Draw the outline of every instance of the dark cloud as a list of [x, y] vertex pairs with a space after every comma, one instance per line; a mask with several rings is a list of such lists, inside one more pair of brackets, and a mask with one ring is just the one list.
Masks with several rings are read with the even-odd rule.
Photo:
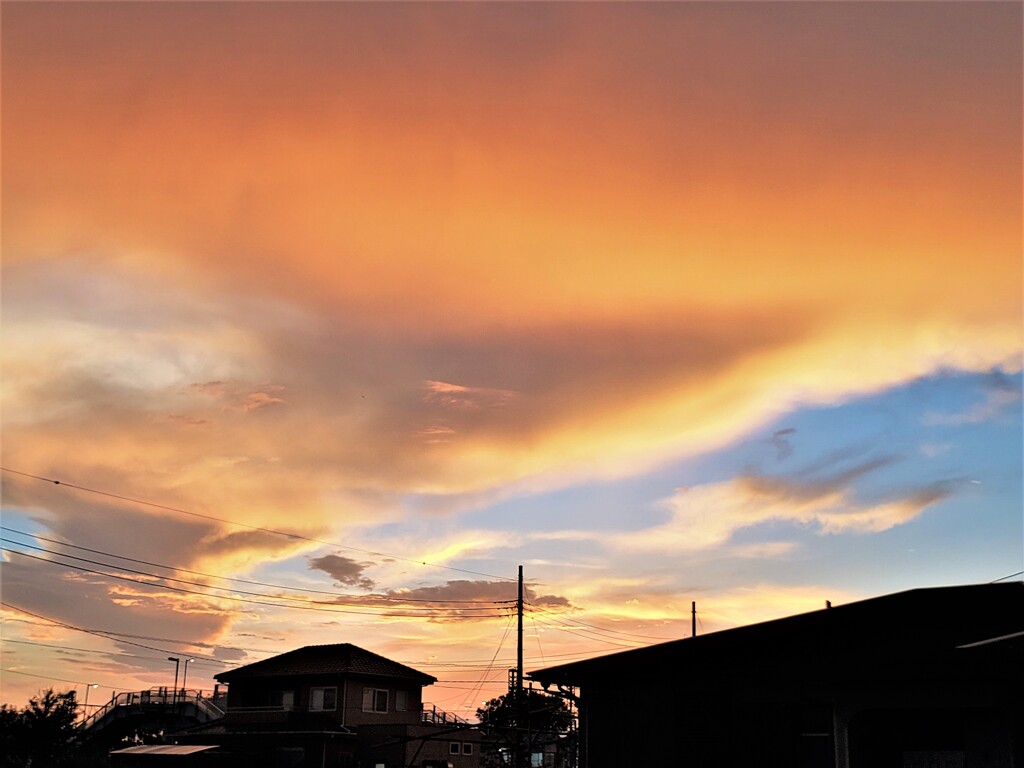
[[743, 474], [738, 480], [746, 490], [756, 495], [772, 497], [777, 500], [805, 503], [821, 499], [830, 495], [843, 492], [849, 488], [854, 481], [889, 465], [898, 460], [896, 456], [882, 456], [865, 461], [841, 471], [818, 477], [802, 477], [798, 479], [752, 473]]
[[248, 652], [239, 649], [219, 647], [218, 645], [212, 652], [213, 657], [225, 661], [234, 661], [244, 659], [248, 657]]
[[[441, 585], [417, 587], [409, 589], [390, 590], [354, 599], [357, 604], [388, 609], [400, 614], [411, 609], [433, 611], [429, 618], [433, 621], [470, 620], [492, 617], [497, 613], [514, 610], [517, 597], [516, 583], [508, 581], [454, 580]], [[568, 599], [555, 595], [538, 595], [533, 587], [524, 584], [524, 599], [528, 604], [553, 608], [572, 608]], [[353, 598], [337, 598], [338, 603], [353, 604]]]
[[309, 565], [310, 569], [323, 571], [331, 576], [337, 583], [348, 586], [354, 586], [368, 590], [374, 588], [375, 582], [367, 577], [363, 576], [364, 571], [371, 563], [360, 563], [350, 558], [335, 554], [331, 554], [309, 559]]
[[569, 600], [565, 597], [554, 595], [538, 595], [530, 597], [529, 602], [533, 605], [539, 605], [549, 607], [555, 607], [566, 608], [571, 607]]
[[772, 445], [776, 447], [776, 460], [781, 461], [790, 457], [793, 453], [793, 447], [787, 437], [795, 433], [797, 429], [791, 428], [786, 428], [775, 432], [770, 441]]
[[906, 489], [902, 492], [901, 497], [905, 502], [920, 509], [922, 509], [954, 496], [958, 488], [968, 481], [964, 478], [952, 478]]
[[[416, 334], [369, 327], [364, 319], [344, 314], [350, 310], [325, 307], [319, 332], [313, 327], [301, 336], [270, 331], [262, 340], [278, 369], [288, 371], [287, 391], [303, 393], [289, 404], [289, 420], [276, 439], [293, 465], [335, 473], [345, 471], [355, 486], [408, 488], [424, 482], [454, 486], [451, 491], [479, 490], [476, 474], [465, 472], [465, 465], [448, 461], [449, 453], [480, 443], [542, 455], [548, 437], [584, 424], [599, 424], [605, 418], [658, 398], [676, 398], [681, 392], [728, 372], [745, 359], [796, 343], [812, 327], [811, 318], [799, 312], [681, 312], [627, 322], [555, 324], [545, 327], [463, 329], [456, 333]], [[507, 471], [505, 464], [476, 470], [483, 474]]]
[[298, 539], [294, 539], [289, 536], [262, 530], [247, 530], [234, 531], [210, 536], [197, 545], [195, 555], [200, 556], [207, 556], [221, 554], [227, 554], [238, 551], [250, 551], [254, 550], [269, 553], [279, 553], [283, 554], [296, 547]]

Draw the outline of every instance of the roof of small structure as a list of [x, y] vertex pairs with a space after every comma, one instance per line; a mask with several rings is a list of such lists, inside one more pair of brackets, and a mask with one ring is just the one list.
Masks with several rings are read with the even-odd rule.
[[111, 751], [111, 755], [140, 755], [144, 754], [157, 755], [189, 755], [217, 748], [217, 745], [181, 745], [173, 744], [171, 745], [142, 745]]
[[847, 664], [851, 660], [868, 665], [876, 663], [898, 664], [927, 654], [956, 652], [965, 653], [964, 648], [1009, 646], [1024, 628], [1024, 583], [1014, 582], [915, 589], [759, 623], [541, 669], [528, 675], [545, 685], [558, 684], [578, 685], [599, 684], [622, 675], [662, 675], [685, 667], [693, 674], [745, 667], [764, 670], [784, 662], [795, 667], [814, 659]]
[[422, 685], [429, 685], [437, 681], [434, 677], [351, 644], [350, 643], [306, 646], [286, 653], [215, 675], [216, 680], [229, 683], [240, 680], [265, 677], [280, 677], [322, 675], [351, 675], [374, 677], [385, 677], [415, 681]]

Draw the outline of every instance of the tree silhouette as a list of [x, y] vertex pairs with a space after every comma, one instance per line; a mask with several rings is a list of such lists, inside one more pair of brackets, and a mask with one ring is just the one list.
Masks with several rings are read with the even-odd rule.
[[77, 711], [76, 691], [56, 692], [51, 688], [29, 700], [28, 706], [20, 710], [5, 704], [0, 706], [0, 763], [5, 768], [29, 766], [33, 768], [55, 768], [69, 764], [75, 754], [75, 723]]
[[[529, 765], [529, 753], [543, 750], [544, 746], [561, 740], [571, 731], [573, 723], [573, 714], [568, 704], [560, 697], [530, 688], [522, 691], [523, 701], [521, 708], [517, 703], [515, 691], [492, 699], [476, 711], [481, 730], [490, 743], [489, 756], [491, 765], [513, 765], [518, 754], [520, 766]], [[502, 755], [509, 756], [507, 761]]]

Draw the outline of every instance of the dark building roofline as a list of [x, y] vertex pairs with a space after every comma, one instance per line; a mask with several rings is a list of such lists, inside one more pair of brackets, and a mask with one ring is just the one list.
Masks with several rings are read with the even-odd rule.
[[1024, 582], [920, 588], [767, 621], [546, 668], [529, 673], [528, 677], [545, 685], [556, 684], [582, 685], [591, 680], [653, 668], [667, 662], [708, 657], [756, 647], [782, 646], [814, 633], [827, 633], [851, 643], [882, 644], [894, 637], [927, 637], [952, 648], [1024, 630]]
[[322, 675], [385, 677], [414, 681], [422, 685], [434, 684], [437, 678], [349, 643], [307, 646], [225, 672], [213, 676], [220, 682], [229, 683], [235, 681], [271, 677], [317, 676]]

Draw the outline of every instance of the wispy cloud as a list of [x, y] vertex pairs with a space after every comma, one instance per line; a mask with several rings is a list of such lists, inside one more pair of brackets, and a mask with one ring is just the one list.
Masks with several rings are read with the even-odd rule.
[[948, 412], [930, 411], [923, 416], [922, 423], [926, 426], [959, 426], [985, 423], [1000, 417], [1012, 407], [1021, 401], [1022, 395], [1020, 388], [1000, 372], [996, 371], [987, 377], [987, 384], [983, 390], [983, 399], [965, 410], [957, 412]]
[[821, 534], [876, 533], [911, 521], [931, 506], [952, 496], [961, 480], [956, 479], [942, 480], [915, 487], [892, 490], [884, 501], [870, 502], [858, 499], [852, 482], [891, 463], [891, 457], [880, 457], [827, 477], [805, 480], [749, 474], [727, 481], [680, 489], [661, 504], [670, 514], [669, 521], [654, 527], [623, 534], [615, 540], [616, 545], [629, 549], [656, 551], [678, 550], [683, 551], [722, 547], [739, 531], [769, 522], [796, 524]]
[[502, 407], [519, 394], [513, 391], [483, 387], [474, 387], [461, 385], [440, 381], [428, 381], [423, 382], [427, 393], [424, 397], [425, 402], [450, 408], [476, 410], [481, 408]]

